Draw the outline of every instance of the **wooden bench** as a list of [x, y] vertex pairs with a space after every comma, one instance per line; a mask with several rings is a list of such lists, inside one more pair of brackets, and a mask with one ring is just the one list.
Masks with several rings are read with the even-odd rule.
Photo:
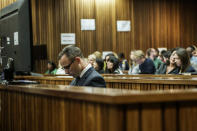
[[93, 88], [83, 87], [76, 87], [52, 85], [18, 85], [8, 86], [0, 85], [0, 130], [3, 131], [47, 131], [51, 130], [52, 131], [174, 131], [178, 130], [183, 131], [195, 131], [197, 128], [197, 89], [156, 91], [138, 91], [114, 89]]

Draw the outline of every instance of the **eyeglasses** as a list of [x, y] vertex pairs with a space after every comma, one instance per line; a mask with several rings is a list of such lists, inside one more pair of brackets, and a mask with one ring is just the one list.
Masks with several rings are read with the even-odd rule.
[[70, 69], [70, 66], [74, 63], [74, 59], [69, 65], [62, 67], [62, 69], [66, 70]]

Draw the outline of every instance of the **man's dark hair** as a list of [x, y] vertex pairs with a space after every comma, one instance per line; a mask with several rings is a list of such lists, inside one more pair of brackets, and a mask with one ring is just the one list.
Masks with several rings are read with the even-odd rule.
[[68, 45], [70, 46], [66, 46], [59, 54], [58, 59], [59, 59], [64, 55], [65, 55], [71, 60], [72, 60], [76, 57], [84, 58], [84, 57], [80, 49], [81, 48], [76, 47], [72, 45]]

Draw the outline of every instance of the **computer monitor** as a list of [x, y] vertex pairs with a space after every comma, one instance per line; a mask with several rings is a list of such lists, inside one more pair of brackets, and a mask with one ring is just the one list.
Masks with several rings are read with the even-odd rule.
[[16, 72], [30, 72], [32, 69], [32, 60], [31, 51], [32, 43], [31, 16], [30, 9], [29, 0], [18, 0], [18, 1], [0, 10], [0, 50], [1, 48], [0, 57], [0, 64], [2, 64], [2, 68], [6, 68], [5, 67], [9, 58], [13, 58], [14, 60], [14, 67]]

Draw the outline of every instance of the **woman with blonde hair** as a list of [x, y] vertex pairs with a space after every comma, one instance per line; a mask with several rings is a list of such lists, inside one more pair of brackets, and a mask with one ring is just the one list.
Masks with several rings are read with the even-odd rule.
[[93, 65], [96, 60], [96, 56], [93, 54], [92, 54], [88, 56], [88, 63], [90, 63], [93, 67]]
[[156, 70], [155, 67], [155, 66], [152, 60], [148, 58], [146, 58], [143, 51], [141, 50], [136, 50], [133, 55], [134, 55], [133, 58], [134, 62], [137, 64], [139, 64], [140, 74], [154, 74]]

